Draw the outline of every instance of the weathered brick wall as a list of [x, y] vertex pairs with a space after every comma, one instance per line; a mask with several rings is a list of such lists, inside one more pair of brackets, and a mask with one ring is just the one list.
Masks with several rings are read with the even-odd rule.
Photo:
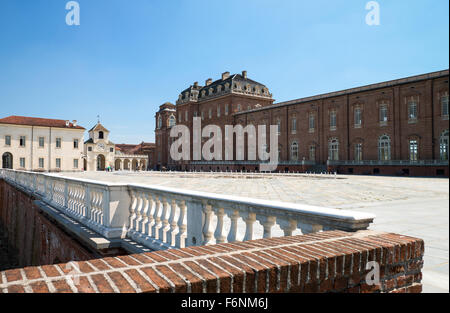
[[[19, 190], [0, 179], [0, 228], [7, 234], [8, 244], [14, 249], [9, 249], [9, 253], [14, 253], [15, 255], [7, 257], [17, 259], [18, 266], [40, 265], [67, 262], [74, 260], [85, 260], [92, 259], [94, 255], [80, 244], [64, 232], [55, 224], [47, 218], [33, 202], [34, 199], [26, 193]], [[0, 269], [2, 269], [2, 264], [0, 264]]]
[[[403, 292], [414, 293], [421, 292], [421, 273], [424, 242], [420, 239], [393, 234], [366, 231], [351, 233], [332, 231], [299, 236], [265, 239], [244, 242], [185, 248], [77, 262], [80, 272], [78, 276], [70, 276], [70, 268], [65, 264], [31, 267], [0, 272], [0, 292], [7, 292], [159, 292], [190, 292], [194, 293], [211, 292], [236, 293], [271, 292], [345, 292], [360, 293], [383, 292]], [[379, 275], [380, 285], [367, 285], [366, 276], [370, 270], [366, 270], [366, 264], [374, 260], [380, 267]]]

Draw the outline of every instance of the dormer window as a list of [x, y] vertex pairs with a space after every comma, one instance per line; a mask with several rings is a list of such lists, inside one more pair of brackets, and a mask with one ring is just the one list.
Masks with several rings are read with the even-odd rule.
[[103, 131], [99, 131], [99, 139], [104, 139], [104, 132]]

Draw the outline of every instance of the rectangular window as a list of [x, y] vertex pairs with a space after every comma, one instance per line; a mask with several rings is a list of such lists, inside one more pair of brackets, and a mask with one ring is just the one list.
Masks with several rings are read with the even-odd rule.
[[20, 158], [20, 166], [21, 168], [25, 168], [25, 158], [21, 157], [23, 158]]
[[217, 117], [220, 117], [221, 113], [220, 110], [220, 106], [218, 106], [217, 109]]
[[60, 158], [56, 158], [56, 168], [59, 168], [60, 170], [61, 166], [61, 159]]
[[26, 137], [24, 136], [20, 136], [20, 143], [19, 141], [20, 147], [25, 147]]
[[449, 116], [449, 96], [447, 95], [443, 95], [441, 99], [441, 111], [442, 117], [444, 117], [448, 118]]
[[88, 147], [88, 151], [91, 152], [92, 151], [92, 147]]
[[354, 115], [354, 124], [356, 128], [361, 127], [362, 122], [361, 113], [361, 109], [359, 108], [355, 108]]
[[110, 152], [113, 153], [114, 152], [114, 148], [110, 148]]
[[309, 149], [309, 157], [310, 161], [315, 161], [316, 157], [315, 155], [316, 151], [315, 152], [316, 148], [314, 145], [311, 145]]
[[417, 102], [414, 100], [412, 100], [408, 102], [408, 116], [410, 121], [413, 121], [417, 119]]
[[228, 105], [225, 105], [225, 115], [228, 115]]
[[56, 148], [61, 148], [61, 138], [56, 138]]
[[78, 164], [79, 160], [78, 159], [74, 159], [73, 161], [73, 165], [74, 169], [78, 169]]
[[336, 128], [336, 111], [331, 111], [330, 116], [330, 128], [331, 130], [335, 130]]
[[11, 146], [11, 136], [7, 135], [6, 137], [5, 135], [5, 146]]
[[409, 143], [410, 161], [417, 161], [418, 159], [418, 144], [417, 140], [410, 140]]
[[296, 134], [297, 130], [297, 125], [296, 118], [293, 118], [292, 121], [292, 127], [291, 132], [292, 134]]
[[387, 123], [388, 119], [388, 115], [387, 107], [386, 105], [382, 105], [381, 107], [380, 105], [380, 124], [385, 125]]
[[204, 120], [204, 113], [202, 110], [201, 115], [201, 120]]
[[354, 157], [355, 161], [361, 161], [362, 159], [362, 144], [360, 143], [356, 144], [355, 145], [355, 155]]
[[212, 117], [212, 109], [209, 109], [209, 110], [208, 114], [209, 112], [208, 116], [210, 120]]
[[45, 138], [43, 137], [39, 137], [38, 141], [39, 139], [39, 147], [42, 148], [44, 147], [45, 142]]
[[180, 111], [178, 114], [178, 119], [181, 124], [182, 121], [182, 115]]
[[74, 147], [74, 149], [78, 149], [79, 147], [79, 140], [78, 139], [74, 139], [73, 145]]
[[39, 158], [39, 168], [44, 168], [44, 158]]
[[314, 114], [310, 114], [309, 117], [309, 130], [310, 132], [314, 132], [315, 126], [315, 116]]
[[185, 111], [185, 121], [188, 121], [189, 119], [188, 115], [188, 111]]

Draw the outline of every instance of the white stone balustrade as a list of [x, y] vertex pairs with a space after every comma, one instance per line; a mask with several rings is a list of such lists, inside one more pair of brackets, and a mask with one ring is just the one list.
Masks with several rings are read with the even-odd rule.
[[0, 174], [3, 179], [32, 193], [50, 205], [70, 216], [89, 228], [108, 238], [129, 238], [149, 248], [157, 250], [170, 248], [249, 240], [279, 236], [289, 236], [293, 234], [302, 234], [336, 229], [348, 231], [366, 230], [375, 217], [371, 214], [291, 203], [270, 201], [155, 186], [130, 184], [109, 184], [96, 181], [63, 177], [64, 176], [2, 169]]

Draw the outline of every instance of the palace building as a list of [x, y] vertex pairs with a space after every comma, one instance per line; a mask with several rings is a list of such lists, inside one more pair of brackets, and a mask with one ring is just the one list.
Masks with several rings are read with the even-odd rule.
[[221, 79], [215, 81], [208, 79], [202, 87], [197, 82], [181, 92], [175, 105], [168, 102], [162, 105], [156, 115], [156, 167], [180, 170], [217, 171], [258, 171], [258, 161], [225, 161], [221, 160], [205, 161], [171, 161], [169, 150], [174, 138], [170, 138], [170, 128], [177, 124], [187, 125], [192, 132], [193, 117], [200, 117], [203, 125], [213, 124], [220, 126], [223, 134], [225, 125], [267, 125], [278, 125], [278, 171], [320, 172], [333, 171], [346, 174], [365, 174], [431, 176], [448, 176], [449, 121], [448, 92], [449, 70], [435, 72], [334, 92], [276, 103], [266, 86], [248, 78], [246, 70], [239, 74], [223, 73]]

